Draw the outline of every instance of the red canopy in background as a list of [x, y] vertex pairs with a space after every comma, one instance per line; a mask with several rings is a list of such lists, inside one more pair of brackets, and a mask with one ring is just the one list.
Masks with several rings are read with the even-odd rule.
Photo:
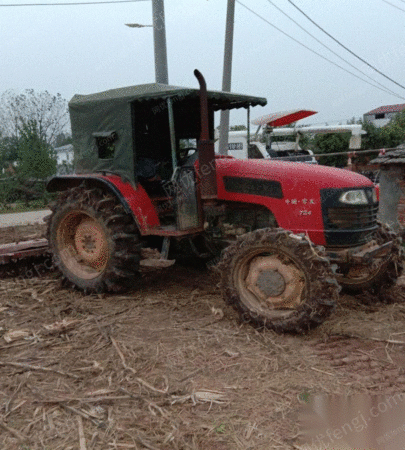
[[251, 123], [254, 125], [262, 125], [260, 126], [268, 125], [272, 127], [287, 125], [317, 113], [318, 112], [306, 110], [300, 110], [296, 109], [298, 110], [293, 110], [280, 112], [267, 115], [254, 119]]

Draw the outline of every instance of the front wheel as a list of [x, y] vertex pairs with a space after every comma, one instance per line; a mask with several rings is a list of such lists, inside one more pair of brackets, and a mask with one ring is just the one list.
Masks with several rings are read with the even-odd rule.
[[220, 286], [225, 300], [239, 312], [242, 319], [260, 327], [271, 329], [279, 333], [285, 332], [302, 333], [321, 324], [334, 310], [340, 288], [336, 281], [329, 262], [322, 249], [313, 245], [305, 236], [297, 235], [282, 229], [260, 229], [244, 235], [224, 250], [218, 268], [221, 274]]
[[403, 262], [404, 252], [403, 254], [402, 239], [386, 225], [380, 223], [380, 228], [374, 233], [374, 240], [381, 245], [389, 242], [393, 243], [391, 251], [387, 256], [380, 258], [375, 258], [371, 264], [354, 265], [344, 264], [339, 265], [338, 271], [336, 275], [337, 280], [345, 291], [352, 294], [358, 294], [364, 291], [370, 291], [373, 293], [377, 293], [394, 285], [404, 269]]

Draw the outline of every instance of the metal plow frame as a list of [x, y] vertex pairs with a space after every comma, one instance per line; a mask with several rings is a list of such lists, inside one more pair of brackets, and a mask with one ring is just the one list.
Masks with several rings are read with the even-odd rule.
[[0, 245], [0, 264], [7, 264], [22, 259], [29, 257], [41, 256], [46, 253], [49, 249], [48, 243], [47, 239], [36, 239], [38, 240], [23, 241], [23, 242], [7, 244]]

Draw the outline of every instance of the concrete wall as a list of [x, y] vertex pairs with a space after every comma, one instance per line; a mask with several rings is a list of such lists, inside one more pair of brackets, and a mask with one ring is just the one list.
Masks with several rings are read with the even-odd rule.
[[387, 167], [381, 168], [380, 177], [380, 195], [379, 218], [382, 222], [386, 223], [392, 227], [396, 231], [400, 231], [405, 225], [405, 166]]

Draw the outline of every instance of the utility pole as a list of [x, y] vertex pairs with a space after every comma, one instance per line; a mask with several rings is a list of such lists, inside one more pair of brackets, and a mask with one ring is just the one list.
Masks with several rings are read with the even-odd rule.
[[156, 83], [168, 84], [168, 70], [167, 57], [166, 38], [165, 27], [164, 4], [164, 0], [152, 0], [153, 23], [154, 37], [155, 70], [155, 75]]
[[[225, 92], [231, 92], [232, 59], [233, 45], [234, 23], [235, 5], [235, 0], [228, 0], [227, 9], [226, 27], [224, 56], [223, 77], [222, 90]], [[221, 111], [220, 128], [219, 153], [227, 156], [228, 150], [229, 114], [229, 110]]]

